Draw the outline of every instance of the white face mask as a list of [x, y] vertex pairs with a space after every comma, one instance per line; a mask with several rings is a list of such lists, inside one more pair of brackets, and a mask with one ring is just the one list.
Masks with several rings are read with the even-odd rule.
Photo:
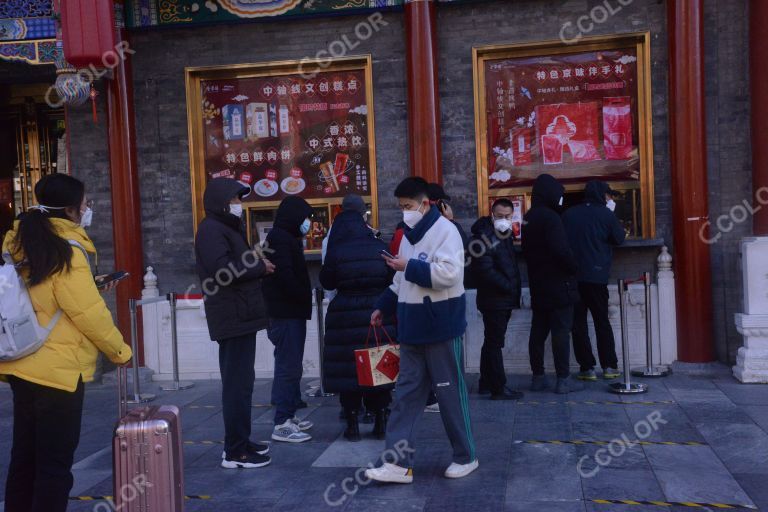
[[415, 227], [415, 225], [422, 220], [423, 216], [421, 212], [421, 206], [416, 210], [403, 210], [403, 220], [405, 224], [411, 228]]
[[230, 204], [229, 207], [229, 212], [236, 217], [240, 218], [241, 217], [243, 212], [243, 208], [242, 204]]
[[562, 195], [560, 199], [559, 198], [558, 206], [563, 206], [564, 197], [563, 199]]
[[309, 218], [306, 218], [300, 227], [300, 232], [301, 230], [302, 235], [306, 235], [309, 232], [311, 225]]
[[615, 201], [613, 199], [609, 199], [606, 203], [607, 208], [611, 211], [615, 211], [616, 205]]
[[93, 210], [92, 212], [91, 208], [87, 207], [85, 211], [85, 212], [82, 213], [80, 222], [80, 226], [84, 228], [86, 228], [90, 226], [92, 222], [93, 214]]
[[494, 219], [493, 223], [496, 230], [501, 233], [505, 233], [511, 229], [512, 224], [511, 220], [504, 218]]

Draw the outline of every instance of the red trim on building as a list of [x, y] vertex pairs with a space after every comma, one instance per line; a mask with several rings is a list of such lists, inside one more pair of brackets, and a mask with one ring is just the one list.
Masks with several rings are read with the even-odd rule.
[[442, 183], [440, 124], [440, 112], [437, 67], [436, 8], [434, 0], [417, 0], [405, 2], [406, 54], [408, 92], [408, 119], [411, 175], [420, 176], [430, 182]]
[[[107, 101], [108, 138], [113, 218], [115, 269], [129, 271], [130, 277], [116, 288], [118, 326], [128, 342], [130, 334], [130, 318], [127, 299], [141, 297], [143, 282], [143, 253], [140, 194], [136, 153], [135, 121], [132, 79], [130, 59], [126, 59], [114, 69], [114, 77], [107, 81], [106, 95]], [[144, 363], [143, 343], [139, 335], [138, 355], [139, 365]]]
[[713, 312], [710, 248], [708, 242], [708, 213], [707, 158], [704, 82], [703, 0], [668, 1], [669, 61], [669, 103], [671, 146], [672, 199], [676, 284], [678, 355], [680, 361], [693, 363], [714, 361], [712, 312]]

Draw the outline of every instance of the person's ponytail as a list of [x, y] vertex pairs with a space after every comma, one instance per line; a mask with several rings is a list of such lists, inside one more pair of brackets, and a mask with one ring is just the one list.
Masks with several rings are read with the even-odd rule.
[[21, 218], [16, 236], [14, 240], [14, 249], [19, 248], [23, 251], [25, 258], [24, 264], [29, 267], [29, 285], [33, 286], [39, 284], [52, 275], [65, 270], [69, 270], [73, 253], [69, 242], [58, 236], [48, 216], [40, 210], [34, 209], [28, 212]]
[[12, 242], [11, 253], [14, 254], [21, 250], [24, 256], [24, 264], [29, 270], [29, 285], [33, 286], [41, 283], [52, 275], [70, 269], [73, 253], [72, 248], [68, 241], [60, 237], [50, 219], [53, 217], [67, 219], [66, 209], [71, 208], [79, 211], [85, 192], [83, 183], [75, 178], [64, 174], [52, 174], [41, 179], [35, 187], [35, 195], [41, 207], [31, 209], [20, 217], [17, 233]]

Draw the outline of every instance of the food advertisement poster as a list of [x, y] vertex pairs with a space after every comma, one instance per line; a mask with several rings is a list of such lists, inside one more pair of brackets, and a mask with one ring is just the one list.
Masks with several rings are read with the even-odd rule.
[[638, 109], [638, 57], [635, 48], [630, 48], [484, 60], [485, 99], [485, 119], [488, 154], [488, 189], [529, 186], [539, 174], [549, 173], [566, 183], [582, 182], [594, 178], [609, 180], [638, 180], [640, 176]]
[[201, 82], [205, 160], [205, 169], [208, 179], [222, 177], [236, 179], [251, 188], [251, 193], [244, 201], [279, 200], [289, 195], [298, 195], [307, 199], [341, 197], [351, 192], [365, 196], [370, 194], [368, 122], [364, 71], [320, 73], [308, 80], [296, 74], [240, 79], [206, 80]]
[[264, 210], [249, 221], [253, 238], [260, 239], [262, 235], [254, 223], [271, 221], [280, 202], [290, 196], [302, 197], [327, 218], [331, 205], [340, 204], [344, 196], [354, 192], [373, 202], [373, 215], [376, 219], [376, 177], [371, 56], [365, 55], [322, 61], [282, 61], [186, 69], [191, 173], [196, 226], [204, 215], [202, 198], [206, 185], [213, 178], [235, 179], [250, 189], [244, 200], [247, 210]]

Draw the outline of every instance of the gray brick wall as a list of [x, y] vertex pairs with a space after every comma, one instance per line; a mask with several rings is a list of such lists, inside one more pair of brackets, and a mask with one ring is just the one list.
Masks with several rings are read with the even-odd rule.
[[[751, 204], [751, 167], [748, 35], [748, 2], [744, 0], [705, 0], [705, 41], [707, 129], [710, 219], [714, 223], [720, 215], [729, 215], [730, 209], [746, 200]], [[735, 363], [736, 352], [742, 344], [742, 338], [735, 329], [734, 314], [741, 311], [743, 305], [741, 263], [739, 251], [740, 239], [752, 234], [752, 223], [750, 219], [742, 223], [736, 223], [731, 231], [722, 232], [722, 237], [710, 247], [713, 277], [713, 316], [715, 340], [718, 359]], [[720, 232], [714, 228], [711, 237]]]
[[[137, 32], [132, 35], [137, 124], [138, 158], [141, 184], [145, 263], [156, 267], [162, 290], [183, 290], [195, 283], [184, 74], [184, 67], [290, 59], [312, 56], [342, 34], [351, 34], [362, 16]], [[468, 228], [474, 218], [477, 207], [471, 48], [475, 45], [557, 39], [561, 25], [603, 3], [599, 0], [497, 0], [466, 5], [441, 4], [438, 9], [439, 78], [442, 109], [443, 164], [446, 188], [453, 197], [458, 220]], [[749, 196], [751, 175], [749, 157], [746, 0], [707, 0], [705, 10], [710, 211], [713, 218]], [[400, 219], [391, 190], [408, 171], [404, 38], [401, 13], [389, 12], [383, 15], [389, 26], [354, 50], [354, 54], [371, 53], [374, 59], [374, 87], [381, 222], [386, 232]], [[667, 105], [667, 45], [665, 3], [655, 0], [636, 0], [604, 24], [595, 26], [593, 35], [651, 30], [654, 161], [656, 193], [657, 235], [672, 247], [672, 236]], [[69, 110], [73, 172], [87, 178], [100, 206], [91, 232], [101, 250], [102, 266], [111, 268], [111, 220], [108, 206], [109, 184], [104, 126], [92, 124], [89, 107]], [[712, 248], [716, 336], [719, 359], [731, 359], [742, 341], [732, 326], [733, 313], [742, 307], [738, 239], [750, 233], [751, 224], [739, 225]], [[657, 249], [634, 248], [617, 251], [614, 276], [632, 276], [654, 267]]]

